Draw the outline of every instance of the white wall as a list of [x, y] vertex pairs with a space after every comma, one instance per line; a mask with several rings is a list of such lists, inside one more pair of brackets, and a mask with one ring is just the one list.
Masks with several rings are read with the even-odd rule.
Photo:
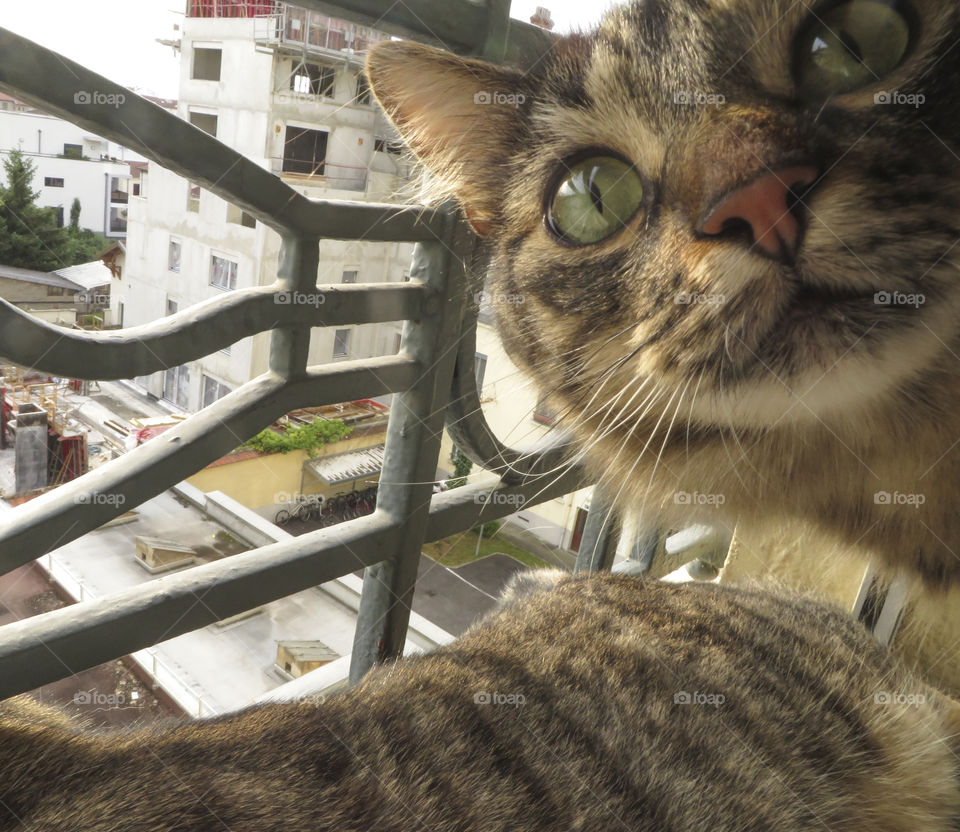
[[145, 161], [144, 157], [115, 143], [102, 138], [65, 120], [50, 115], [7, 111], [0, 111], [0, 150], [7, 150], [19, 147], [26, 152], [53, 156], [64, 154], [64, 144], [82, 145], [85, 158], [99, 159], [104, 156], [122, 161]]
[[[81, 204], [80, 227], [111, 236], [117, 236], [109, 232], [109, 218], [106, 210], [110, 177], [129, 177], [129, 166], [121, 163], [66, 159], [25, 154], [35, 166], [34, 189], [40, 193], [36, 203], [43, 207], [64, 207], [64, 225], [69, 224], [71, 206], [74, 198], [78, 198]], [[63, 179], [63, 187], [48, 186], [44, 184], [47, 178]], [[0, 161], [5, 160], [9, 152], [0, 150]], [[0, 171], [0, 179], [6, 179]]]

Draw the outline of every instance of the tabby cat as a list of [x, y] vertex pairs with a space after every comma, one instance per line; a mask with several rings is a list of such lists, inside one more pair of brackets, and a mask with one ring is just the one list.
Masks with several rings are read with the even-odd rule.
[[960, 513], [954, 507], [960, 464], [960, 13], [956, 0], [830, 0], [822, 4], [777, 0], [638, 0], [611, 11], [595, 33], [564, 36], [530, 71], [522, 72], [408, 42], [380, 44], [369, 56], [368, 73], [376, 96], [443, 193], [454, 195], [494, 253], [491, 296], [525, 301], [494, 306], [510, 354], [569, 412], [564, 424], [577, 438], [588, 465], [621, 502], [668, 520], [790, 518], [812, 523], [844, 545], [863, 544], [890, 568], [908, 568], [932, 586], [948, 586], [960, 580]]
[[516, 578], [502, 607], [446, 648], [372, 672], [358, 687], [318, 704], [272, 704], [214, 720], [117, 734], [85, 734], [59, 716], [18, 699], [0, 705], [0, 829], [39, 832], [198, 832], [203, 829], [236, 832], [442, 832], [600, 830], [742, 832], [746, 830], [868, 832], [945, 832], [956, 829], [960, 811], [955, 711], [951, 703], [917, 681], [860, 626], [837, 611], [798, 595], [708, 584], [675, 585], [612, 575], [570, 576], [550, 571]]

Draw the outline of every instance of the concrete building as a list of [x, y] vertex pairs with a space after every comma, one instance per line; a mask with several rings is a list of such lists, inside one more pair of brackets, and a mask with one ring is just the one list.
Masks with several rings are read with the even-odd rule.
[[83, 325], [83, 316], [101, 314], [110, 302], [111, 272], [105, 264], [99, 260], [46, 273], [40, 271], [0, 265], [0, 297], [17, 307], [50, 323], [66, 326]]
[[[190, 2], [178, 46], [182, 55], [178, 114], [284, 179], [310, 198], [384, 201], [399, 191], [409, 172], [383, 116], [371, 100], [361, 76], [363, 53], [370, 43], [389, 36], [286, 4], [257, 1], [230, 4]], [[199, 186], [152, 165], [138, 197], [131, 194], [128, 237], [122, 283], [114, 289], [117, 318], [122, 305], [124, 326], [146, 323], [226, 291], [275, 282], [280, 237], [240, 210]], [[195, 412], [268, 368], [269, 335], [248, 338], [213, 356], [136, 381], [150, 393]], [[318, 283], [401, 282], [408, 275], [412, 245], [322, 242]], [[399, 347], [401, 326], [390, 324], [314, 330], [309, 359], [315, 364], [395, 353]]]
[[56, 208], [61, 226], [68, 221], [73, 199], [79, 199], [81, 206], [79, 226], [111, 237], [125, 237], [127, 225], [127, 208], [130, 195], [137, 193], [139, 172], [146, 161], [143, 157], [115, 143], [95, 135], [67, 121], [35, 111], [25, 111], [14, 103], [10, 109], [0, 108], [0, 162], [11, 150], [20, 148], [36, 166], [34, 189], [39, 191], [38, 206]]

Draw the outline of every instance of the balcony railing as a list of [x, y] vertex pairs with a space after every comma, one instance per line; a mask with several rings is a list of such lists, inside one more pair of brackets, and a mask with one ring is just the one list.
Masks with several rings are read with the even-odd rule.
[[201, 18], [250, 18], [261, 15], [272, 14], [278, 4], [272, 0], [189, 0], [187, 7], [187, 16]]
[[338, 56], [345, 54], [359, 55], [367, 51], [374, 43], [389, 39], [389, 35], [370, 28], [306, 9], [299, 5], [276, 3], [274, 8], [258, 16], [255, 28], [255, 38], [260, 44], [286, 47], [301, 51], [327, 53]]
[[[28, 690], [366, 567], [350, 675], [355, 681], [375, 663], [402, 653], [422, 545], [511, 513], [518, 503], [529, 508], [585, 486], [584, 477], [559, 447], [531, 455], [503, 445], [488, 427], [480, 409], [474, 369], [476, 309], [468, 264], [477, 260], [476, 240], [454, 209], [313, 200], [198, 128], [74, 62], [0, 28], [0, 89], [127, 147], [248, 212], [283, 237], [274, 284], [227, 293], [147, 325], [104, 332], [83, 332], [50, 326], [0, 300], [0, 356], [56, 376], [84, 379], [130, 379], [177, 367], [260, 332], [272, 333], [269, 370], [152, 441], [0, 517], [0, 572], [11, 571], [83, 535], [187, 478], [294, 408], [394, 394], [376, 512], [371, 515], [189, 569], [141, 585], [0, 628], [0, 699]], [[460, 47], [493, 56], [528, 54], [540, 37], [515, 24], [518, 42], [506, 42], [508, 3], [449, 0], [438, 22], [427, 0], [409, 0], [391, 7], [382, 20], [393, 29], [430, 40], [425, 25], [448, 32]], [[409, 283], [316, 287], [320, 239], [416, 243]], [[405, 320], [400, 354], [321, 366], [307, 366], [311, 328]], [[456, 445], [501, 478], [495, 486], [475, 484], [432, 495], [445, 416]], [[578, 568], [599, 568], [611, 564], [615, 539], [609, 506], [597, 494], [585, 530]], [[125, 98], [123, 107], [77, 103], [78, 88]], [[325, 293], [324, 304], [276, 304], [277, 292]], [[370, 22], [372, 2], [353, 0], [337, 10], [360, 24]], [[333, 3], [303, 2], [329, 12]], [[90, 495], [123, 495], [123, 499], [89, 499]], [[256, 5], [216, 3], [215, 9]]]

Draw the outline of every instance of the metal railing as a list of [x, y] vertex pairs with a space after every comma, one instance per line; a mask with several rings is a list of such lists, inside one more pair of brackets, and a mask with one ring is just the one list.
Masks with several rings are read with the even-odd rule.
[[[371, 515], [189, 569], [140, 585], [0, 628], [0, 699], [28, 690], [366, 567], [351, 666], [354, 681], [376, 662], [402, 654], [422, 544], [510, 514], [518, 503], [531, 508], [587, 485], [561, 447], [533, 454], [504, 446], [488, 427], [481, 412], [473, 365], [476, 346], [475, 282], [484, 262], [471, 232], [455, 210], [308, 199], [280, 179], [189, 123], [66, 58], [0, 28], [0, 89], [119, 143], [242, 208], [283, 237], [275, 284], [227, 293], [147, 325], [104, 332], [83, 332], [50, 326], [0, 300], [0, 356], [56, 376], [103, 380], [135, 378], [181, 365], [260, 332], [271, 332], [270, 370], [148, 443], [0, 517], [0, 571], [6, 572], [46, 554], [179, 483], [292, 409], [394, 393], [376, 511]], [[509, 0], [411, 0], [398, 4], [359, 0], [342, 4], [304, 0], [304, 7], [427, 40], [449, 37], [449, 47], [494, 57], [531, 55], [549, 44], [548, 34], [508, 20]], [[416, 243], [410, 283], [316, 286], [320, 239]], [[311, 328], [405, 320], [399, 355], [313, 367], [306, 364]], [[501, 478], [495, 486], [476, 484], [432, 495], [445, 417], [456, 445]], [[581, 548], [580, 569], [610, 566], [615, 538], [609, 507], [596, 496]], [[276, 292], [324, 292], [323, 305], [276, 305]], [[655, 539], [638, 542], [634, 560], [648, 563]], [[123, 495], [123, 499], [89, 499], [90, 494]], [[79, 90], [100, 92], [88, 104]], [[95, 101], [125, 101], [121, 108]]]
[[306, 53], [311, 52], [340, 58], [364, 54], [371, 45], [382, 40], [389, 39], [389, 35], [370, 28], [306, 9], [300, 4], [277, 3], [275, 7], [256, 16], [255, 21], [254, 38], [259, 44], [290, 49]]

